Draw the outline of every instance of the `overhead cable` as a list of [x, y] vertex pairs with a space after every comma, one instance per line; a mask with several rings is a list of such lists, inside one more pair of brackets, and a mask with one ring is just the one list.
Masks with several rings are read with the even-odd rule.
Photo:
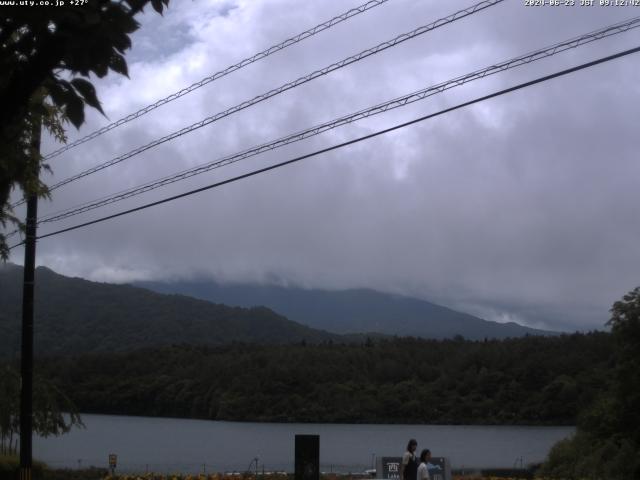
[[[482, 97], [477, 98], [431, 114], [426, 115], [404, 123], [363, 136], [279, 163], [243, 174], [235, 177], [169, 197], [140, 206], [86, 222], [42, 235], [36, 239], [42, 239], [68, 232], [143, 210], [228, 184], [289, 165], [325, 153], [367, 140], [459, 109], [553, 79], [582, 70], [632, 54], [640, 52], [640, 46], [567, 69], [507, 88]], [[16, 248], [24, 243], [22, 242], [9, 248]]]
[[151, 142], [101, 164], [95, 166], [73, 176], [67, 178], [49, 187], [50, 192], [62, 186], [112, 166], [152, 148], [172, 140], [224, 118], [261, 102], [332, 72], [407, 41], [411, 39], [500, 3], [505, 0], [484, 0], [468, 8], [460, 10], [452, 14], [420, 27], [410, 32], [399, 35], [392, 39], [365, 50], [290, 82], [284, 84], [279, 87], [245, 101], [230, 108]]
[[388, 101], [274, 140], [187, 170], [149, 182], [115, 194], [97, 199], [45, 216], [39, 220], [39, 224], [55, 222], [159, 188], [260, 154], [317, 135], [335, 128], [422, 100], [447, 90], [506, 70], [524, 65], [614, 35], [619, 34], [640, 26], [640, 16], [639, 16], [592, 32], [503, 61], [475, 71]]
[[142, 116], [157, 108], [181, 97], [227, 75], [265, 58], [290, 46], [298, 43], [351, 18], [383, 4], [390, 0], [371, 0], [345, 12], [266, 49], [242, 60], [235, 64], [227, 67], [179, 91], [174, 93], [95, 131], [56, 150], [44, 156], [45, 161], [53, 158], [77, 146], [87, 142], [105, 133]]

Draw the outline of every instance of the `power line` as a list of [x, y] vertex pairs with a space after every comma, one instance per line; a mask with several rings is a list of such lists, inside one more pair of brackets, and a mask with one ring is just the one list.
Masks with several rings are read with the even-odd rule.
[[40, 219], [39, 223], [49, 223], [61, 220], [159, 188], [257, 155], [322, 133], [338, 127], [422, 100], [452, 88], [513, 68], [520, 66], [614, 35], [619, 34], [640, 26], [640, 16], [582, 35], [487, 67], [388, 101], [338, 118], [261, 145], [253, 147], [208, 163], [108, 196], [94, 200], [51, 214]]
[[[457, 105], [413, 120], [354, 139], [282, 162], [200, 188], [189, 191], [127, 210], [39, 236], [37, 240], [57, 235], [102, 222], [169, 202], [244, 179], [325, 153], [373, 138], [426, 120], [484, 101], [562, 76], [635, 53], [640, 52], [640, 46], [611, 55], [526, 82]], [[25, 242], [21, 242], [9, 248], [16, 248]]]
[[[62, 186], [107, 168], [139, 154], [147, 150], [203, 127], [228, 116], [320, 77], [380, 52], [435, 29], [471, 15], [502, 2], [505, 0], [484, 0], [468, 8], [460, 10], [452, 14], [420, 27], [410, 32], [404, 33], [392, 39], [379, 44], [333, 64], [275, 88], [265, 93], [243, 102], [182, 129], [165, 136], [101, 164], [95, 166], [80, 173], [65, 179], [48, 188], [50, 192]], [[12, 206], [13, 208], [23, 202], [18, 202]]]
[[353, 17], [383, 4], [390, 0], [371, 0], [347, 11], [307, 30], [240, 61], [201, 80], [152, 104], [145, 107], [91, 133], [46, 155], [44, 159], [49, 160], [75, 147], [93, 139], [107, 132], [142, 116], [166, 104], [225, 76], [315, 35]]
[[[485, 0], [466, 9], [461, 10], [407, 33], [401, 34], [393, 39], [361, 52], [308, 75], [261, 95], [237, 105], [227, 110], [177, 131], [117, 157], [107, 162], [100, 164], [71, 177], [65, 179], [48, 188], [50, 192], [62, 186], [107, 168], [161, 144], [174, 139], [262, 101], [283, 92], [367, 57], [434, 29], [483, 10], [505, 0]], [[26, 199], [21, 199], [10, 206], [14, 208], [24, 203]], [[17, 234], [20, 230], [15, 230], [4, 236], [9, 238]]]

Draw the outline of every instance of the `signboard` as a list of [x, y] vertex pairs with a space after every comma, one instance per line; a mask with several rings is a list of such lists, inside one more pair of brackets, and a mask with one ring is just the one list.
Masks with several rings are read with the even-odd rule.
[[381, 466], [379, 469], [382, 473], [382, 475], [376, 475], [378, 478], [390, 480], [400, 480], [400, 469], [401, 457], [381, 457]]
[[[401, 480], [400, 473], [400, 465], [402, 458], [400, 457], [378, 457], [377, 470], [380, 473], [375, 476], [379, 479], [390, 480]], [[451, 472], [449, 463], [447, 458], [443, 457], [432, 457], [428, 463], [427, 466], [431, 480], [451, 480]]]

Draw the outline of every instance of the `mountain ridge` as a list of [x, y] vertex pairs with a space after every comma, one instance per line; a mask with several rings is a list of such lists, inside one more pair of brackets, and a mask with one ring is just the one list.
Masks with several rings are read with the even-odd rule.
[[[45, 267], [40, 267], [36, 269], [35, 300], [35, 350], [37, 354], [57, 355], [98, 352], [120, 352], [138, 348], [179, 344], [206, 345], [212, 346], [235, 342], [277, 344], [301, 342], [345, 342], [353, 339], [314, 329], [293, 322], [265, 307], [250, 308], [230, 307], [186, 296], [160, 294], [140, 287], [96, 282], [60, 275]], [[0, 356], [15, 356], [20, 350], [22, 267], [6, 264], [0, 268]]]
[[370, 289], [326, 290], [287, 286], [248, 284], [225, 284], [209, 279], [162, 282], [158, 281], [135, 282], [134, 284], [161, 293], [178, 293], [210, 301], [245, 307], [263, 305], [296, 322], [307, 326], [340, 334], [352, 334], [364, 332], [375, 332], [385, 335], [410, 336], [439, 339], [451, 338], [458, 335], [468, 339], [501, 338], [518, 337], [526, 335], [556, 335], [560, 333], [536, 329], [520, 325], [514, 322], [502, 323], [486, 320], [420, 299], [394, 294], [389, 294]]

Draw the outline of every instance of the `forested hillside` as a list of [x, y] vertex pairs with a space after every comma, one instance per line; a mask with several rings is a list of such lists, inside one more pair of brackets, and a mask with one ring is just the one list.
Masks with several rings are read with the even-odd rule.
[[[271, 343], [286, 343], [304, 340], [311, 342], [338, 340], [339, 336], [309, 328], [291, 321], [264, 307], [250, 309], [220, 305], [179, 295], [165, 295], [132, 286], [100, 283], [62, 276], [41, 266], [36, 272], [35, 349], [37, 354], [67, 354], [89, 352], [111, 352], [182, 343], [209, 345], [218, 345], [235, 341]], [[0, 266], [0, 357], [15, 357], [20, 349], [19, 337], [21, 312], [22, 268], [11, 264]]]
[[606, 332], [555, 337], [531, 337], [502, 341], [432, 341], [409, 338], [368, 342], [362, 345], [302, 344], [283, 346], [235, 345], [213, 348], [186, 346], [143, 350], [122, 354], [97, 354], [42, 360], [36, 369], [50, 377], [69, 394], [82, 412], [255, 421], [440, 423], [455, 424], [575, 424], [577, 412], [590, 402], [599, 391], [607, 388], [611, 367], [612, 341]]

